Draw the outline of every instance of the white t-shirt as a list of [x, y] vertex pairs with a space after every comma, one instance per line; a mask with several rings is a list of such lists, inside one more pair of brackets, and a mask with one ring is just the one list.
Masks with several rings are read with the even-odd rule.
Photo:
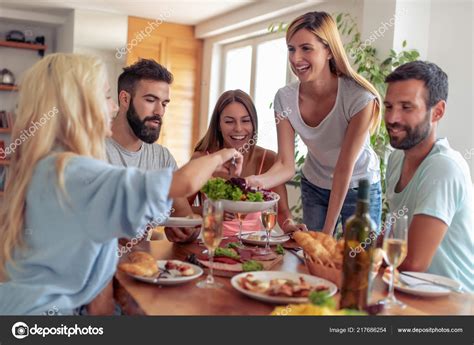
[[[299, 82], [293, 83], [278, 90], [274, 100], [274, 109], [278, 117], [287, 117], [295, 131], [306, 145], [309, 150], [302, 170], [304, 175], [312, 184], [325, 189], [332, 189], [332, 181], [335, 168], [339, 155], [341, 147], [350, 119], [365, 107], [375, 96], [363, 88], [350, 78], [344, 77], [339, 77], [336, 101], [333, 108], [318, 126], [312, 127], [306, 124], [302, 118], [299, 109]], [[368, 130], [365, 141], [357, 158], [351, 179], [349, 188], [354, 188], [358, 186], [358, 181], [364, 178], [368, 179], [371, 184], [380, 181], [379, 159], [370, 145], [370, 135]]]

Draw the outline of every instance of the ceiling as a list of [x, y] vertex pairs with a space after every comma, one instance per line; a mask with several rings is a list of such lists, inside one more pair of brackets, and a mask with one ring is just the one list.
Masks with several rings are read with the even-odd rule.
[[162, 17], [166, 13], [171, 13], [172, 22], [181, 24], [194, 25], [209, 19], [234, 10], [241, 7], [264, 1], [260, 0], [183, 0], [117, 0], [69, 0], [64, 1], [52, 0], [41, 0], [37, 1], [25, 0], [0, 0], [1, 6], [5, 8], [29, 11], [41, 12], [46, 14], [57, 15], [63, 15], [71, 9], [79, 9], [101, 11], [153, 19]]

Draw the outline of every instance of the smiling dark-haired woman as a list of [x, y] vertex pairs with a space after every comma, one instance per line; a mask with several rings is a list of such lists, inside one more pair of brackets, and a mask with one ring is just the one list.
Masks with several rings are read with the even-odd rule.
[[[196, 146], [192, 158], [201, 157], [224, 148], [234, 148], [243, 154], [243, 167], [242, 176], [246, 176], [263, 173], [271, 167], [276, 158], [275, 152], [263, 148], [257, 145], [258, 137], [258, 118], [256, 109], [250, 96], [241, 90], [230, 90], [225, 92], [219, 97], [212, 114], [209, 127], [206, 133]], [[273, 191], [280, 195], [280, 200], [278, 204], [278, 222], [283, 232], [291, 232], [299, 230], [308, 230], [304, 224], [298, 224], [294, 222], [288, 206], [286, 186], [283, 185], [274, 186]], [[251, 213], [245, 217], [242, 228], [246, 231], [255, 231], [263, 229], [259, 217], [259, 213]], [[232, 214], [226, 214], [226, 220], [224, 224], [224, 235], [229, 236], [235, 235], [239, 229], [239, 224]], [[227, 180], [229, 176], [219, 175]]]

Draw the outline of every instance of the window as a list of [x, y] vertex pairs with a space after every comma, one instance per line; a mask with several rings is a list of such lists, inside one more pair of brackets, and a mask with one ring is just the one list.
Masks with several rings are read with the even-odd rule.
[[255, 92], [253, 98], [258, 111], [259, 123], [259, 132], [266, 134], [259, 136], [258, 144], [263, 147], [277, 152], [278, 147], [273, 104], [274, 97], [278, 89], [286, 85], [287, 77], [287, 60], [286, 43], [284, 38], [263, 42], [257, 46], [256, 70], [255, 75]]
[[240, 89], [250, 95], [251, 68], [252, 60], [252, 47], [250, 45], [239, 48], [231, 49], [226, 53], [225, 66], [227, 66], [225, 74], [225, 86], [223, 91], [227, 90]]

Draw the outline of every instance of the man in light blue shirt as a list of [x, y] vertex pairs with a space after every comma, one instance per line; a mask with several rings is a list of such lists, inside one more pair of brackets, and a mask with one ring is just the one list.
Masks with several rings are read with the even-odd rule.
[[474, 291], [473, 266], [473, 251], [474, 213], [472, 183], [468, 166], [461, 154], [451, 148], [446, 138], [436, 139], [436, 132], [439, 120], [444, 116], [448, 91], [448, 77], [436, 64], [419, 61], [415, 61], [400, 66], [386, 78], [388, 86], [385, 102], [385, 121], [391, 144], [397, 150], [391, 154], [387, 168], [387, 198], [391, 211], [407, 210], [409, 223], [408, 238], [408, 255], [399, 270], [427, 272], [448, 277], [458, 281], [467, 291]]

